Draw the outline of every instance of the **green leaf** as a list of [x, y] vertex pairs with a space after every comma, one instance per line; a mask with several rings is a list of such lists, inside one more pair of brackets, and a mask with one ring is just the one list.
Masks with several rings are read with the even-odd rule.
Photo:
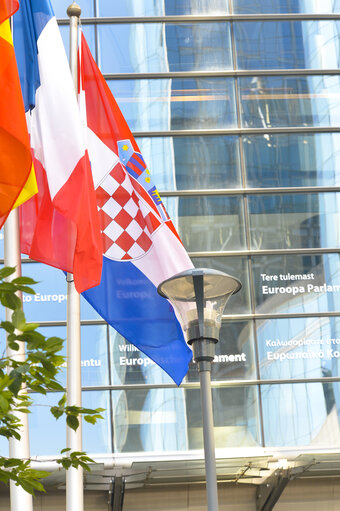
[[19, 309], [20, 310], [15, 310], [12, 315], [12, 321], [16, 329], [21, 330], [23, 330], [22, 329], [26, 323], [25, 315], [23, 311]]
[[37, 284], [38, 282], [31, 278], [26, 276], [21, 276], [12, 280], [12, 282], [16, 284], [31, 285]]
[[0, 327], [4, 329], [5, 331], [9, 333], [13, 333], [15, 329], [13, 324], [11, 322], [7, 321], [3, 321], [0, 323]]
[[13, 370], [9, 375], [12, 381], [8, 387], [15, 396], [17, 395], [21, 388], [22, 382], [22, 377], [20, 373], [19, 373], [15, 370]]
[[2, 279], [6, 278], [11, 275], [16, 271], [16, 267], [12, 267], [6, 266], [0, 269], [0, 279]]
[[76, 431], [79, 426], [79, 421], [77, 417], [73, 415], [67, 415], [66, 422], [69, 427], [75, 431]]
[[1, 292], [1, 283], [0, 286], [0, 300], [3, 306], [4, 306], [13, 310], [18, 309], [21, 307], [21, 300], [14, 294], [7, 293], [3, 294]]

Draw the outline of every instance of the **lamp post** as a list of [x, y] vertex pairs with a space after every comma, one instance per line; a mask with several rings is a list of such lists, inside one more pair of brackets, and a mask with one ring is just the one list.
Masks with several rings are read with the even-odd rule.
[[226, 304], [231, 295], [239, 291], [241, 287], [239, 280], [220, 271], [209, 269], [191, 269], [173, 276], [161, 283], [158, 287], [158, 293], [169, 300], [173, 306], [181, 323], [188, 344], [192, 346], [193, 352], [193, 358], [197, 365], [199, 373], [203, 429], [207, 497], [208, 511], [218, 511], [218, 502], [214, 435], [211, 384], [211, 365], [215, 355], [215, 345], [218, 341], [223, 312]]

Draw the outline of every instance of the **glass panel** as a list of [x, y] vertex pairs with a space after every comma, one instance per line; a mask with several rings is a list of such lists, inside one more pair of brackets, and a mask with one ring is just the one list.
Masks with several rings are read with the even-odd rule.
[[86, 408], [96, 409], [97, 408], [103, 408], [105, 412], [100, 412], [104, 419], [98, 420], [95, 425], [90, 424], [83, 420], [82, 425], [83, 449], [88, 453], [105, 453], [112, 452], [112, 431], [110, 418], [112, 415], [110, 412], [111, 408], [110, 401], [110, 393], [107, 391], [86, 391], [82, 393], [82, 406]]
[[[66, 428], [65, 421], [63, 417], [58, 420], [55, 419], [50, 412], [50, 407], [56, 405], [61, 397], [61, 393], [49, 393], [45, 396], [35, 394], [31, 394], [34, 404], [29, 415], [29, 423], [31, 454], [32, 456], [43, 455], [51, 455], [55, 456], [62, 449], [66, 447]], [[82, 430], [83, 440], [83, 449], [88, 453], [100, 453], [111, 452], [111, 430], [109, 416], [110, 405], [109, 402], [109, 392], [88, 391], [82, 393], [83, 406], [89, 408], [104, 408], [105, 410], [102, 414], [104, 419], [98, 421], [96, 425], [92, 425], [84, 421]]]
[[[190, 449], [202, 449], [203, 440], [199, 389], [185, 390], [181, 388], [172, 389], [164, 389], [113, 391], [112, 396], [113, 403], [117, 403], [118, 413], [114, 413], [114, 432], [119, 431], [115, 435], [115, 452], [164, 451], [186, 451]], [[258, 402], [256, 388], [239, 388], [227, 389], [213, 389], [215, 443], [217, 448], [226, 447], [256, 446], [259, 442], [258, 425]]]
[[110, 335], [111, 372], [112, 384], [114, 385], [139, 383], [156, 384], [173, 383], [173, 381], [164, 370], [163, 370], [150, 359], [120, 335], [120, 334], [110, 327], [109, 331]]
[[102, 73], [165, 72], [219, 70], [232, 68], [232, 62], [230, 32], [230, 24], [223, 22], [216, 23], [195, 23], [167, 24], [163, 23], [98, 25], [101, 69]]
[[286, 379], [335, 377], [339, 377], [340, 337], [340, 317], [320, 318], [293, 318], [262, 320], [256, 321], [260, 370], [261, 379]]
[[306, 313], [340, 311], [340, 265], [339, 254], [323, 254], [321, 255], [273, 255], [253, 257], [254, 285], [256, 300], [256, 313]]
[[[55, 321], [57, 320], [66, 321], [66, 304], [67, 290], [66, 277], [62, 271], [40, 263], [22, 263], [22, 275], [32, 278], [39, 283], [32, 286], [37, 293], [34, 295], [24, 294], [23, 297], [24, 310], [27, 320], [32, 321]], [[81, 297], [81, 315], [82, 319], [100, 319], [100, 317], [86, 300]]]
[[242, 108], [242, 121], [243, 127], [256, 128], [263, 128], [287, 126], [338, 126], [340, 122], [340, 76], [325, 75], [323, 76], [306, 76], [302, 77], [294, 76], [266, 76], [244, 77], [239, 79]]
[[230, 298], [224, 313], [226, 315], [248, 313], [250, 312], [250, 293], [249, 280], [248, 261], [246, 257], [193, 257], [192, 262], [196, 268], [212, 268], [236, 277], [242, 282], [242, 286], [241, 290]]
[[159, 190], [170, 190], [235, 188], [241, 186], [241, 176], [238, 137], [232, 136], [188, 136], [186, 137], [162, 137], [140, 138], [136, 139], [145, 160]]
[[244, 231], [244, 221], [243, 202], [239, 197], [221, 196], [204, 196], [200, 197], [181, 197], [177, 198], [171, 197], [164, 198], [164, 204], [178, 231], [182, 241], [188, 251], [222, 251], [245, 248]]
[[62, 417], [57, 421], [50, 411], [50, 406], [55, 406], [62, 397], [62, 393], [49, 393], [45, 396], [36, 394], [30, 394], [34, 404], [31, 408], [31, 412], [28, 416], [29, 424], [30, 446], [31, 456], [50, 455], [54, 456], [66, 447], [66, 430], [65, 421]]
[[243, 136], [243, 147], [248, 186], [253, 187], [326, 186], [340, 186], [340, 133], [298, 134], [293, 134], [271, 134], [248, 136]]
[[108, 17], [119, 16], [152, 16], [175, 15], [200, 14], [207, 14], [211, 15], [218, 14], [224, 14], [228, 13], [228, 0], [209, 0], [208, 2], [199, 0], [164, 0], [161, 2], [156, 2], [153, 0], [126, 0], [123, 2], [112, 2], [112, 0], [99, 0], [99, 15]]
[[253, 249], [318, 248], [335, 248], [340, 246], [340, 230], [336, 227], [340, 222], [340, 193], [321, 193], [319, 194], [307, 194], [259, 195], [249, 196], [249, 203], [251, 243]]
[[318, 69], [335, 69], [339, 67], [339, 34], [340, 22], [328, 20], [281, 21], [238, 22], [234, 23], [238, 68], [243, 69], [288, 69], [292, 68], [299, 69], [307, 68]]
[[[106, 325], [81, 325], [81, 366], [82, 386], [90, 386], [109, 385], [108, 363], [107, 342], [107, 329]], [[39, 327], [38, 331], [48, 337], [56, 336], [65, 339], [64, 345], [61, 354], [66, 357], [67, 355], [66, 326], [49, 326], [47, 327]], [[57, 378], [60, 383], [66, 387], [66, 362]]]
[[[213, 381], [234, 380], [251, 379], [255, 378], [254, 342], [251, 322], [223, 322], [221, 328], [219, 341], [215, 347], [216, 354], [212, 368], [211, 377]], [[199, 374], [195, 363], [191, 363], [189, 369], [186, 381], [199, 381]], [[226, 313], [229, 312], [227, 307]]]
[[[94, 59], [96, 55], [95, 34], [94, 25], [89, 25], [85, 24], [87, 25], [82, 25], [82, 29], [85, 36], [90, 49]], [[67, 56], [69, 59], [69, 37], [70, 39], [69, 31], [69, 27], [70, 26], [66, 25], [59, 26], [60, 31], [63, 41]]]
[[306, 383], [302, 384], [265, 385], [261, 387], [265, 446], [309, 446], [320, 448], [325, 447], [332, 448], [340, 443], [339, 415], [340, 409], [338, 384], [322, 383]]
[[[220, 339], [216, 347], [216, 353], [215, 362], [212, 367], [212, 379], [218, 381], [230, 379], [248, 379], [255, 378], [254, 355], [254, 344], [251, 323], [243, 322], [229, 322], [222, 324]], [[170, 377], [159, 367], [141, 352], [117, 333], [114, 329], [110, 328], [111, 371], [113, 385], [142, 383], [155, 384], [173, 383]], [[199, 381], [199, 376], [195, 364], [191, 363], [185, 381]]]
[[234, 80], [226, 78], [185, 78], [169, 80], [165, 79], [135, 80], [109, 80], [108, 83], [116, 99], [129, 126], [132, 131], [145, 131], [177, 129], [195, 129], [236, 127], [236, 119], [234, 87]]
[[[53, 7], [54, 12], [57, 18], [68, 19], [67, 10], [68, 6], [71, 4], [70, 0], [51, 0]], [[90, 17], [94, 16], [94, 0], [81, 0], [81, 17]]]
[[233, 0], [233, 12], [242, 14], [263, 13], [315, 13], [319, 14], [340, 13], [340, 0]]

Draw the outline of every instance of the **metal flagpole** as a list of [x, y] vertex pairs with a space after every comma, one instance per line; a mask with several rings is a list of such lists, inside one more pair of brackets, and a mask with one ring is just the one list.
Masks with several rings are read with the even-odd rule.
[[[67, 389], [67, 406], [81, 406], [81, 348], [80, 325], [80, 296], [76, 290], [73, 279], [73, 274], [67, 273]], [[70, 468], [66, 473], [66, 511], [83, 511], [84, 506], [83, 487], [83, 470], [80, 466], [78, 469]], [[77, 80], [78, 76], [77, 62], [78, 40], [78, 23], [81, 12], [80, 7], [74, 2], [67, 8], [67, 13], [70, 18], [70, 66], [76, 93], [78, 88]], [[76, 432], [67, 426], [67, 447], [74, 451], [82, 451], [82, 429], [80, 420], [80, 424]]]
[[[9, 215], [4, 226], [4, 262], [5, 266], [16, 267], [16, 272], [9, 277], [10, 280], [21, 276], [20, 240], [19, 237], [19, 216], [18, 209], [14, 209]], [[13, 411], [13, 413], [20, 421], [22, 426], [19, 432], [21, 437], [19, 441], [13, 438], [9, 439], [9, 458], [30, 459], [28, 414], [21, 413]], [[10, 507], [11, 511], [33, 511], [33, 501], [32, 496], [21, 487], [16, 485], [12, 480], [10, 483]], [[7, 356], [20, 361], [25, 361], [25, 346], [24, 342], [18, 342], [20, 347], [18, 351], [14, 351], [7, 347]], [[11, 309], [6, 308], [6, 320], [10, 322], [12, 313]], [[22, 300], [22, 293], [18, 293], [21, 300]], [[23, 386], [21, 393], [26, 391]]]

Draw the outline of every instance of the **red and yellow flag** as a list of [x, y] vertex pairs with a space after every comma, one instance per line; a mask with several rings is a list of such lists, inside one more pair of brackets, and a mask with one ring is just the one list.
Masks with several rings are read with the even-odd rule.
[[25, 116], [25, 112], [11, 32], [8, 18], [18, 9], [18, 2], [14, 0], [0, 0], [0, 229], [4, 223], [10, 211], [24, 202], [37, 192], [37, 186], [32, 161], [29, 138]]

